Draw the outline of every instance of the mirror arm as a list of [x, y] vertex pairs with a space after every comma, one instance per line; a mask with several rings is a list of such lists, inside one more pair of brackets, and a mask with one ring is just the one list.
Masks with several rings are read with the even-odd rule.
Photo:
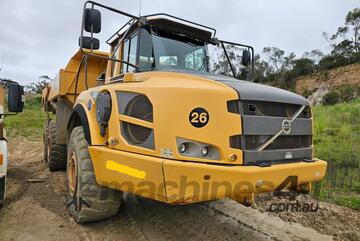
[[251, 81], [255, 80], [254, 79], [255, 62], [254, 57], [255, 59], [254, 52], [254, 48], [252, 46], [248, 45], [246, 45], [238, 43], [230, 42], [221, 40], [217, 40], [223, 44], [225, 43], [226, 44], [234, 45], [236, 46], [245, 47], [251, 50], [252, 62], [251, 60], [252, 65], [251, 70], [252, 70], [251, 77]]
[[136, 68], [134, 69], [138, 72], [140, 72], [140, 67], [127, 61], [117, 60], [116, 61], [121, 63], [126, 64], [134, 68]]
[[86, 1], [84, 4], [84, 9], [85, 9], [87, 4], [91, 4], [93, 6], [98, 6], [100, 7], [116, 13], [129, 17], [135, 19], [139, 19], [139, 17], [125, 12], [119, 10], [102, 4], [92, 1]]
[[84, 49], [82, 49], [83, 54], [89, 56], [100, 58], [108, 60], [115, 61], [117, 62], [126, 64], [133, 67], [137, 70], [141, 69], [140, 68], [140, 67], [127, 61], [120, 60], [115, 58], [110, 57], [106, 57], [92, 53], [87, 53], [89, 52], [84, 51]]
[[223, 41], [220, 41], [221, 45], [223, 49], [228, 62], [229, 62], [230, 67], [233, 74], [233, 77], [236, 78], [236, 73], [232, 64], [229, 57], [227, 52]]
[[[128, 23], [134, 24], [135, 20], [140, 20], [140, 17], [124, 12], [108, 6], [92, 1], [86, 1], [83, 6], [83, 12], [81, 28], [80, 39], [80, 49], [82, 53], [86, 56], [91, 56], [105, 59], [115, 61], [129, 65], [133, 67], [134, 67], [138, 72], [140, 68], [136, 65], [133, 64], [126, 61], [119, 60], [113, 57], [114, 52], [108, 57], [101, 56], [94, 53], [92, 48], [90, 49], [90, 53], [84, 50], [83, 45], [84, 28], [85, 20], [85, 10], [88, 4], [91, 4], [91, 8], [94, 8], [94, 6], [97, 6], [108, 10], [125, 16], [130, 17], [133, 21], [134, 19], [133, 23], [131, 23], [131, 19]], [[93, 31], [91, 31], [91, 39], [93, 39]]]

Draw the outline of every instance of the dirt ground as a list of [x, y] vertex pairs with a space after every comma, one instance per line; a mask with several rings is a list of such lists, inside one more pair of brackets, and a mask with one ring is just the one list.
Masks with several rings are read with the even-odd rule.
[[320, 85], [325, 84], [332, 87], [335, 86], [339, 86], [344, 84], [355, 85], [360, 85], [360, 64], [356, 63], [357, 64], [353, 64], [317, 73], [300, 77], [296, 80], [296, 84], [295, 88], [297, 93], [302, 94], [305, 89], [312, 90], [319, 87]]
[[[267, 196], [260, 198], [253, 208], [247, 208], [231, 200], [223, 200], [183, 206], [172, 206], [127, 194], [124, 197], [124, 204], [116, 216], [108, 220], [87, 224], [76, 224], [67, 212], [65, 195], [66, 191], [65, 172], [50, 173], [43, 162], [42, 143], [25, 139], [10, 140], [10, 165], [8, 171], [8, 198], [0, 212], [0, 241], [29, 240], [33, 241], [44, 240], [155, 240], [257, 240], [333, 240], [360, 240], [360, 213], [349, 209], [326, 203], [319, 203], [319, 210], [315, 212], [272, 212], [268, 210], [270, 204], [275, 201], [282, 202], [284, 198], [276, 197], [271, 199]], [[300, 196], [296, 198], [299, 203], [310, 202], [317, 202], [308, 196]], [[41, 182], [34, 182], [30, 179], [37, 179]]]

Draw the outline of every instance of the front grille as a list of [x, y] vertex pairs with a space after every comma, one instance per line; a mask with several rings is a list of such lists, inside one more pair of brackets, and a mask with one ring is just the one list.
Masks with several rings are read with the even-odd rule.
[[[265, 150], [287, 149], [291, 149], [302, 148], [310, 147], [312, 142], [312, 137], [310, 136], [280, 136], [276, 139], [275, 139], [273, 143], [268, 146]], [[248, 150], [256, 150], [272, 137], [273, 136], [245, 136], [245, 149]]]
[[235, 136], [230, 136], [229, 140], [230, 146], [231, 148], [238, 149], [242, 149], [241, 142], [241, 140], [242, 136], [240, 135], [233, 135]]
[[[281, 117], [285, 117], [289, 118], [295, 114], [301, 106], [300, 105], [284, 103], [275, 102], [257, 101], [242, 101], [234, 100], [232, 101], [228, 101], [227, 106], [229, 112], [234, 113], [248, 115], [264, 116]], [[305, 119], [311, 118], [311, 112], [310, 107], [306, 107], [303, 111], [298, 118], [307, 118]]]
[[231, 148], [239, 149], [244, 151], [244, 165], [257, 165], [260, 163], [282, 164], [280, 163], [296, 162], [312, 158], [312, 138], [311, 109], [307, 105], [300, 114], [291, 124], [290, 133], [283, 133], [275, 139], [267, 146], [260, 151], [257, 151], [274, 136], [282, 130], [283, 121], [291, 119], [302, 107], [301, 105], [274, 102], [247, 100], [235, 100], [227, 102], [228, 112], [242, 115], [243, 135], [234, 135], [229, 137], [229, 144]]

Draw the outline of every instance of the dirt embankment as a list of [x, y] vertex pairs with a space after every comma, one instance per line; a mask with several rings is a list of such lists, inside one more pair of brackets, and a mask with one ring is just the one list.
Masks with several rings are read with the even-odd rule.
[[354, 64], [329, 70], [314, 74], [301, 77], [296, 80], [296, 93], [302, 94], [306, 90], [313, 90], [317, 88], [323, 84], [327, 85], [331, 87], [334, 86], [338, 86], [344, 84], [356, 85], [360, 85], [360, 63]]
[[[42, 160], [42, 148], [40, 142], [31, 142], [25, 139], [18, 139], [10, 141], [10, 159], [8, 187], [8, 198], [4, 208], [0, 210], [0, 241], [29, 240], [130, 240], [233, 240], [332, 240], [334, 235], [336, 240], [360, 240], [358, 234], [360, 226], [360, 214], [349, 209], [325, 203], [320, 203], [318, 212], [307, 213], [301, 212], [284, 212], [274, 213], [268, 211], [270, 204], [285, 201], [281, 199], [260, 198], [254, 208], [247, 208], [231, 200], [225, 200], [182, 206], [172, 206], [130, 195], [124, 195], [124, 204], [116, 216], [108, 220], [82, 225], [76, 224], [67, 212], [65, 195], [66, 189], [64, 172], [49, 173]], [[298, 197], [299, 202], [306, 202], [317, 203], [310, 196]]]

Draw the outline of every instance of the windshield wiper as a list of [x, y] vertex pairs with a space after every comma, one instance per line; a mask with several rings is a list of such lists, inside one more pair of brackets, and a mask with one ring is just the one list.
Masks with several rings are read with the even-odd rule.
[[202, 72], [206, 65], [207, 67], [209, 62], [208, 61], [208, 56], [204, 56], [206, 57], [203, 57], [203, 62], [199, 69], [197, 70]]

